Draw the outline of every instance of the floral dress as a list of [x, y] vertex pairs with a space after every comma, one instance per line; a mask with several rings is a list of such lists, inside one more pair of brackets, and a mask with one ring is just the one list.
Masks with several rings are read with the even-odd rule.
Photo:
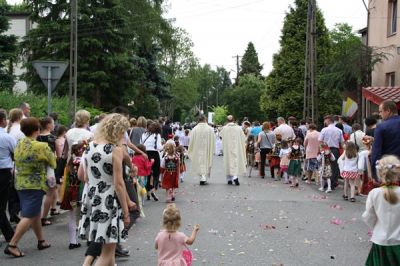
[[91, 142], [85, 152], [83, 157], [86, 171], [89, 181], [87, 186], [87, 190], [82, 197], [81, 218], [78, 230], [82, 239], [86, 239], [87, 235], [89, 241], [93, 241], [101, 243], [114, 243], [123, 242], [127, 237], [127, 231], [124, 229], [122, 209], [118, 201], [113, 181], [113, 176], [112, 153], [115, 146], [111, 144], [96, 144]]

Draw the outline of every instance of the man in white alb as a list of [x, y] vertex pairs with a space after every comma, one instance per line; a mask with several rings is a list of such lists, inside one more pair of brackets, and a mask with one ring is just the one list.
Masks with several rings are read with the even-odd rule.
[[246, 138], [244, 133], [241, 127], [235, 123], [232, 115], [227, 116], [227, 124], [223, 128], [221, 132], [224, 160], [224, 166], [227, 179], [229, 185], [233, 185], [233, 181], [237, 186], [240, 185], [238, 177], [246, 172], [246, 157], [245, 144]]
[[212, 165], [213, 158], [213, 154], [215, 150], [215, 137], [213, 128], [208, 125], [206, 118], [203, 114], [199, 118], [198, 123], [193, 129], [190, 133], [190, 139], [188, 151], [188, 155], [191, 160], [191, 164], [194, 172], [200, 176], [200, 185], [205, 185], [207, 182], [207, 178], [210, 178], [210, 173]]

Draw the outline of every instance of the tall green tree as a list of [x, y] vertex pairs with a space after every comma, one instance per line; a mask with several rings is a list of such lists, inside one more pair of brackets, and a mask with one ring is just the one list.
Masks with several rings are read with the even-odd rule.
[[[134, 114], [145, 114], [152, 117], [158, 116], [160, 112], [160, 102], [169, 98], [169, 79], [160, 63], [163, 48], [169, 44], [172, 37], [173, 28], [168, 20], [163, 17], [165, 10], [163, 6], [164, 0], [130, 0], [90, 1], [79, 0], [78, 41], [78, 96], [94, 106], [108, 110], [117, 105], [128, 106]], [[38, 26], [29, 33], [23, 44], [24, 50], [28, 60], [28, 72], [25, 78], [29, 83], [32, 91], [40, 93], [44, 90], [41, 82], [32, 68], [29, 62], [40, 59], [63, 60], [69, 60], [69, 1], [63, 0], [52, 2], [43, 0], [25, 1], [32, 12], [31, 18]], [[66, 95], [68, 91], [68, 83], [69, 73], [66, 71], [55, 93], [62, 95]]]
[[[126, 105], [130, 97], [135, 94], [134, 86], [135, 82], [135, 71], [132, 58], [129, 53], [132, 46], [131, 37], [120, 30], [127, 26], [124, 10], [118, 0], [113, 0], [102, 2], [89, 0], [78, 2], [79, 9], [78, 50], [78, 96], [98, 108], [111, 109], [117, 105]], [[31, 20], [39, 26], [29, 32], [23, 44], [24, 50], [28, 60], [28, 71], [26, 78], [33, 92], [42, 92], [43, 88], [36, 74], [32, 69], [30, 62], [41, 59], [62, 60], [69, 60], [69, 1], [63, 0], [52, 2], [41, 0], [26, 2], [32, 11]], [[58, 95], [66, 95], [68, 90], [68, 70], [57, 88]]]
[[[273, 69], [267, 78], [266, 83], [267, 87], [261, 98], [261, 108], [271, 120], [279, 116], [294, 116], [298, 118], [302, 117], [303, 107], [304, 75], [306, 36], [308, 0], [295, 0], [294, 5], [290, 7], [289, 11], [285, 17], [280, 42], [281, 49], [273, 58]], [[330, 45], [329, 35], [322, 14], [318, 8], [316, 13], [317, 43], [317, 76], [319, 76], [323, 68], [327, 63], [327, 59]], [[341, 98], [336, 95], [335, 98], [322, 98], [318, 99], [320, 114], [324, 114], [328, 110], [340, 108], [341, 104]], [[330, 94], [329, 89], [318, 86], [320, 95]]]
[[194, 66], [198, 65], [198, 60], [195, 56], [192, 50], [194, 44], [189, 35], [187, 31], [179, 27], [173, 27], [166, 31], [170, 33], [170, 38], [163, 38], [162, 41], [163, 42], [162, 51], [160, 59], [160, 63], [162, 70], [166, 73], [169, 80], [172, 81], [172, 79], [184, 77]]
[[223, 96], [224, 96], [225, 91], [230, 89], [232, 86], [232, 82], [230, 78], [229, 73], [224, 67], [217, 67], [215, 75], [213, 87], [211, 89], [210, 96], [209, 105], [214, 106], [220, 106], [228, 104], [226, 100]]
[[262, 65], [259, 63], [258, 54], [253, 43], [249, 42], [245, 52], [241, 60], [241, 64], [240, 68], [239, 77], [240, 77], [247, 74], [252, 74], [258, 77], [262, 76], [261, 75]]
[[239, 84], [235, 86], [231, 89], [226, 91], [225, 96], [228, 103], [229, 103], [228, 108], [230, 114], [234, 115], [235, 118], [240, 119], [244, 117], [248, 117], [251, 121], [257, 120], [261, 120], [265, 119], [265, 116], [262, 112], [260, 108], [259, 101], [262, 94], [266, 89], [265, 82], [257, 77], [253, 74], [247, 74], [239, 79]]
[[[357, 97], [356, 101], [360, 103], [362, 101], [361, 88], [362, 87], [370, 85], [369, 77], [375, 64], [386, 58], [386, 54], [375, 49], [367, 46], [362, 43], [361, 37], [353, 33], [353, 28], [349, 25], [345, 23], [343, 24], [337, 24], [334, 29], [330, 31], [331, 47], [328, 59], [329, 63], [324, 66], [320, 78], [320, 87], [331, 88], [331, 91], [337, 91], [341, 93], [345, 91], [356, 92]], [[361, 121], [361, 112], [358, 112], [358, 120]]]
[[14, 85], [13, 64], [16, 60], [17, 42], [16, 36], [12, 35], [7, 35], [5, 34], [9, 27], [9, 20], [6, 14], [10, 9], [10, 7], [5, 0], [0, 0], [0, 90], [6, 90], [11, 91]]

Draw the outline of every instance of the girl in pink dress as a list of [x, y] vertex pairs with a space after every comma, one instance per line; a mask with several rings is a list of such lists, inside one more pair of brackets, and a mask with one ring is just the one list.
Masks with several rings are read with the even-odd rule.
[[166, 208], [163, 213], [163, 222], [162, 220], [163, 229], [158, 234], [155, 240], [155, 249], [158, 250], [158, 266], [185, 266], [190, 265], [191, 261], [186, 261], [184, 254], [185, 250], [187, 250], [187, 245], [192, 245], [195, 240], [200, 227], [199, 225], [195, 225], [190, 238], [183, 233], [178, 231], [181, 224], [181, 220], [180, 211], [177, 209], [175, 204], [169, 204]]

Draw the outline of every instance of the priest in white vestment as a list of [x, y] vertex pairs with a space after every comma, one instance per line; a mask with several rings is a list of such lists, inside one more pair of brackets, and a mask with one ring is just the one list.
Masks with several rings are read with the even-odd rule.
[[225, 171], [227, 178], [228, 184], [231, 185], [235, 182], [235, 185], [240, 185], [238, 177], [246, 172], [246, 153], [245, 148], [246, 138], [244, 133], [241, 127], [235, 123], [233, 116], [229, 115], [227, 118], [228, 122], [223, 128], [221, 132], [222, 141], [223, 145], [223, 158]]
[[199, 122], [193, 129], [190, 133], [190, 139], [188, 151], [188, 155], [191, 161], [191, 165], [194, 172], [200, 176], [200, 185], [205, 185], [210, 177], [210, 173], [212, 165], [213, 160], [213, 156], [215, 149], [215, 137], [213, 128], [207, 124], [206, 116], [200, 115]]

